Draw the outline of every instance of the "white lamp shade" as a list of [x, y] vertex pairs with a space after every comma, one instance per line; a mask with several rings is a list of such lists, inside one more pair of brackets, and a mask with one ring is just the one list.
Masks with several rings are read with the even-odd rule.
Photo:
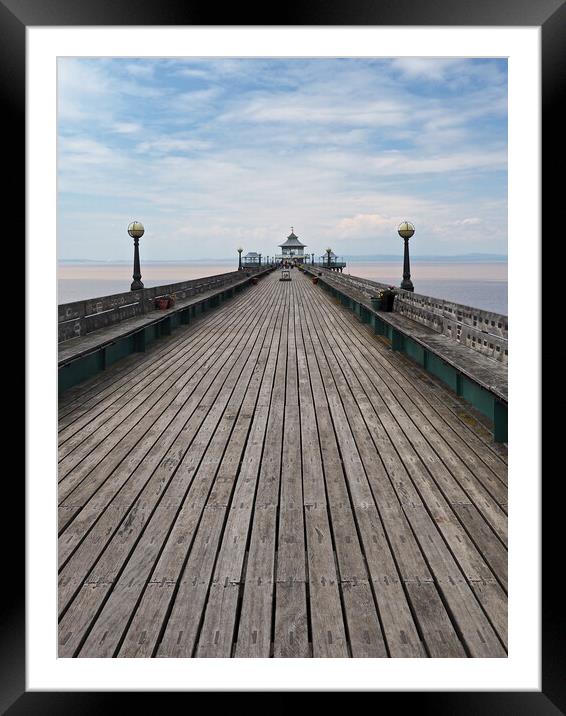
[[415, 232], [414, 225], [407, 221], [404, 221], [399, 225], [398, 230], [399, 235], [403, 238], [409, 238], [413, 236]]
[[144, 228], [142, 223], [138, 221], [134, 221], [129, 224], [128, 228], [128, 232], [131, 237], [140, 239], [144, 232]]

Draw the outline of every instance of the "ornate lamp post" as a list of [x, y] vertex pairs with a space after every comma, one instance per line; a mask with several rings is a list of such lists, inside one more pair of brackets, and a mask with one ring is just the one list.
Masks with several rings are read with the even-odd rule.
[[410, 271], [409, 248], [409, 239], [414, 235], [415, 231], [414, 227], [410, 222], [406, 221], [400, 224], [398, 228], [398, 233], [404, 241], [404, 252], [403, 275], [403, 279], [400, 285], [401, 288], [408, 291], [414, 291], [414, 287], [411, 280]]
[[144, 285], [141, 281], [141, 274], [139, 254], [139, 239], [144, 235], [144, 228], [141, 222], [137, 221], [132, 221], [128, 227], [128, 233], [134, 240], [134, 254], [133, 281], [131, 285], [131, 290], [134, 291], [139, 290], [144, 288]]
[[261, 261], [262, 255], [263, 254], [259, 253], [259, 268], [261, 268]]
[[326, 250], [327, 256], [327, 260], [328, 268], [330, 268], [331, 256], [332, 250], [331, 248], [327, 248]]
[[311, 255], [311, 263], [313, 266], [315, 262], [314, 261], [315, 254], [313, 252]]
[[243, 250], [243, 248], [239, 247], [237, 250], [239, 255], [238, 262], [238, 270], [241, 271], [242, 269], [242, 264], [241, 257]]

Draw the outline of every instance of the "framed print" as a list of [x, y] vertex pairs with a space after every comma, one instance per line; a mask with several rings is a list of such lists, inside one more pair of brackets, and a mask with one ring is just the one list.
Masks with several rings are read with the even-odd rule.
[[[551, 203], [539, 196], [540, 160], [564, 142], [552, 123], [564, 73], [564, 0], [470, 6], [463, 2], [343, 3], [315, 3], [277, 20], [230, 9], [219, 21], [200, 3], [111, 4], [2, 0], [2, 71], [8, 132], [19, 148], [7, 206], [18, 207], [26, 222], [27, 400], [26, 491], [10, 481], [10, 504], [26, 504], [26, 528], [10, 536], [15, 558], [3, 617], [1, 706], [10, 714], [99, 711], [124, 692], [215, 691], [374, 691], [415, 702], [436, 713], [559, 713], [564, 710], [562, 610], [553, 589], [560, 537], [550, 484], [541, 502], [539, 370], [541, 220]], [[475, 298], [445, 295], [443, 304], [432, 305], [415, 247], [420, 228], [438, 255], [460, 235], [477, 251], [509, 253], [509, 303], [472, 308]], [[355, 262], [393, 221], [403, 256], [403, 282], [390, 287]], [[296, 227], [263, 245], [275, 208], [299, 207], [314, 239]], [[423, 174], [434, 200], [411, 203], [422, 223], [403, 213], [403, 189]], [[427, 103], [426, 128], [411, 124], [409, 94]], [[133, 248], [133, 284], [112, 284], [111, 260], [130, 271]], [[511, 408], [507, 417], [507, 312], [514, 354], [509, 360]], [[124, 249], [110, 238], [127, 205]], [[54, 304], [59, 304], [58, 378], [54, 378], [57, 343], [51, 321]], [[57, 405], [60, 411], [59, 486], [54, 446]], [[509, 637], [507, 641], [507, 503], [509, 507]], [[181, 269], [175, 264], [185, 246], [199, 247]], [[419, 362], [418, 381], [403, 373], [410, 360]], [[385, 119], [368, 125], [363, 116], [368, 107]], [[175, 215], [190, 203], [193, 226]], [[481, 368], [485, 355], [496, 365], [488, 379]], [[159, 232], [181, 238], [168, 250]], [[331, 122], [321, 124], [331, 98], [335, 103]], [[368, 210], [379, 195], [389, 210]], [[365, 333], [371, 329], [382, 347], [374, 350]], [[229, 96], [218, 120], [216, 99]], [[456, 148], [449, 157], [441, 153], [443, 141]], [[222, 265], [235, 240], [238, 254]], [[405, 162], [403, 179], [390, 167]], [[88, 187], [88, 201], [72, 187]], [[452, 260], [445, 279], [460, 270]], [[80, 294], [90, 280], [104, 282]], [[335, 188], [348, 177], [348, 193]]]

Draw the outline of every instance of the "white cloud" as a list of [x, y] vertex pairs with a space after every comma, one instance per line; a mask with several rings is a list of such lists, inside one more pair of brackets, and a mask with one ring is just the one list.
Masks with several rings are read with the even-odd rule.
[[346, 238], [350, 237], [365, 236], [369, 233], [376, 230], [381, 230], [386, 227], [390, 228], [394, 221], [390, 216], [385, 217], [378, 214], [356, 214], [355, 216], [342, 219], [338, 224], [337, 228], [342, 237]]
[[116, 122], [111, 129], [111, 131], [121, 134], [130, 134], [139, 132], [142, 128], [140, 124], [132, 122]]
[[[146, 226], [143, 251], [146, 258], [176, 258], [231, 255], [237, 242], [268, 255], [293, 225], [313, 252], [330, 243], [338, 254], [398, 252], [396, 227], [405, 217], [416, 224], [415, 245], [420, 253], [466, 251], [504, 251], [506, 236], [505, 176], [506, 146], [504, 131], [492, 132], [488, 123], [506, 115], [506, 93], [499, 77], [488, 69], [470, 70], [462, 61], [430, 65], [402, 59], [389, 68], [383, 63], [286, 63], [279, 69], [275, 62], [227, 60], [195, 63], [161, 60], [148, 71], [140, 64], [66, 60], [60, 64], [59, 219], [61, 254], [91, 258], [128, 258], [130, 247], [123, 235], [129, 219], [140, 218]], [[456, 92], [449, 103], [440, 91], [424, 97], [401, 77], [419, 77], [425, 72], [445, 83], [471, 78], [478, 86]]]
[[459, 66], [463, 68], [466, 65], [459, 59], [451, 59], [408, 57], [392, 59], [392, 65], [394, 69], [399, 71], [403, 76], [411, 78], [417, 78], [436, 81], [441, 80], [450, 72]]
[[136, 151], [143, 153], [149, 153], [166, 154], [180, 152], [185, 153], [195, 151], [202, 151], [211, 148], [211, 143], [202, 140], [177, 138], [173, 137], [162, 136], [150, 141], [143, 142], [137, 145]]
[[131, 75], [137, 78], [143, 78], [145, 79], [153, 77], [155, 69], [154, 65], [150, 63], [145, 63], [142, 61], [136, 61], [127, 64], [124, 69]]
[[478, 217], [473, 217], [469, 218], [466, 218], [462, 220], [458, 220], [453, 223], [456, 225], [476, 225], [482, 223], [482, 220]]
[[279, 95], [272, 93], [267, 93], [244, 102], [221, 117], [223, 122], [248, 121], [259, 123], [269, 122], [279, 123], [360, 126], [395, 126], [405, 123], [408, 119], [404, 108], [401, 103], [385, 100], [357, 101], [350, 103], [340, 103], [339, 98], [303, 93]]

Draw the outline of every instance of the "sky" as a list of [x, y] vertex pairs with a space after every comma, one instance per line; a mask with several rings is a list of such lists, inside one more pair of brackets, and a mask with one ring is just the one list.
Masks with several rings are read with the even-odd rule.
[[60, 259], [123, 260], [132, 257], [132, 243], [126, 228], [136, 218], [147, 229], [139, 244], [143, 260], [219, 259], [234, 256], [238, 246], [272, 256], [292, 229], [316, 256], [330, 246], [337, 255], [400, 254], [403, 248], [396, 228], [403, 219], [415, 224], [410, 252], [420, 255], [453, 255], [473, 253], [507, 254], [507, 61], [498, 59], [402, 59], [58, 58], [58, 255]]

